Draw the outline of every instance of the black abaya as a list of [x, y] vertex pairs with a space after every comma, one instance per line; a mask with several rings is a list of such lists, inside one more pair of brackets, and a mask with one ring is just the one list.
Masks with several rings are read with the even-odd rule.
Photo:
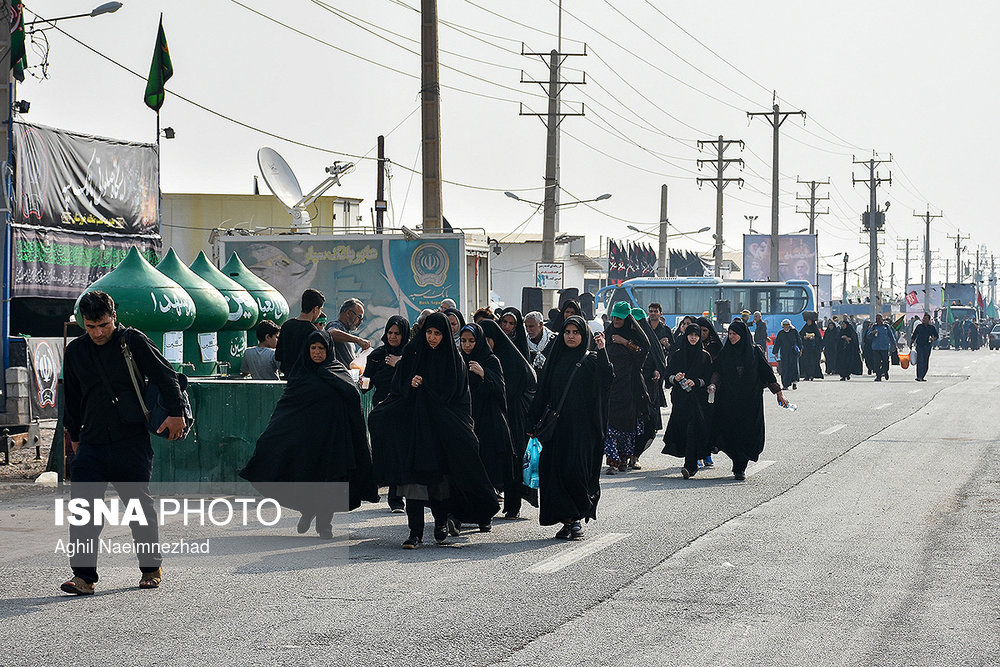
[[[398, 315], [393, 315], [387, 321], [381, 340], [383, 344], [371, 352], [368, 356], [363, 375], [371, 380], [370, 390], [374, 390], [372, 404], [376, 405], [386, 399], [390, 392], [392, 379], [395, 372], [395, 367], [388, 364], [385, 359], [390, 355], [395, 356], [401, 356], [404, 347], [409, 340], [410, 326], [406, 319]], [[394, 347], [389, 345], [387, 336], [391, 326], [396, 326], [402, 334], [401, 345]]]
[[806, 380], [821, 379], [823, 374], [820, 362], [820, 357], [823, 342], [821, 330], [816, 322], [811, 322], [804, 325], [800, 332], [802, 340], [802, 354], [800, 360], [800, 369], [802, 378]]
[[839, 331], [840, 327], [834, 323], [831, 322], [826, 329], [824, 335], [822, 344], [824, 353], [826, 372], [829, 375], [837, 374], [838, 370], [837, 354], [840, 342]]
[[[608, 393], [615, 374], [605, 350], [588, 352], [592, 336], [584, 320], [577, 316], [568, 318], [557, 338], [528, 414], [530, 423], [536, 424], [548, 405], [557, 406], [577, 362], [581, 363], [559, 416], [554, 436], [543, 444], [539, 465], [540, 524], [545, 525], [595, 519], [600, 493], [599, 479], [607, 421]], [[570, 322], [582, 332], [582, 343], [576, 348], [567, 348], [562, 332]]]
[[[331, 516], [334, 511], [342, 510], [343, 496], [332, 487], [318, 483], [348, 482], [348, 509], [356, 509], [363, 501], [378, 502], [379, 497], [372, 473], [372, 460], [363, 415], [359, 390], [345, 367], [335, 359], [331, 337], [327, 332], [314, 330], [305, 340], [297, 365], [290, 372], [289, 379], [266, 428], [257, 441], [254, 454], [239, 474], [264, 495], [306, 515]], [[309, 355], [309, 345], [320, 341], [327, 349], [326, 361], [314, 364]]]
[[792, 327], [786, 332], [783, 327], [776, 335], [773, 346], [774, 355], [779, 358], [778, 366], [781, 379], [781, 385], [786, 388], [799, 380], [800, 375], [799, 368], [799, 359], [802, 348], [802, 342], [797, 330]]
[[[709, 354], [699, 342], [691, 346], [684, 336], [676, 341], [666, 374], [666, 379], [671, 388], [670, 393], [672, 408], [663, 439], [665, 444], [662, 453], [683, 458], [694, 466], [689, 471], [697, 471], [697, 460], [703, 459], [712, 452], [707, 425], [708, 406], [707, 401], [707, 389], [712, 373], [712, 362]], [[697, 386], [686, 392], [674, 379], [678, 373], [684, 373], [685, 377], [694, 381]]]
[[863, 371], [861, 354], [856, 331], [853, 325], [846, 321], [837, 331], [838, 346], [837, 351], [837, 360], [838, 372], [842, 378], [848, 378], [852, 375], [861, 375]]

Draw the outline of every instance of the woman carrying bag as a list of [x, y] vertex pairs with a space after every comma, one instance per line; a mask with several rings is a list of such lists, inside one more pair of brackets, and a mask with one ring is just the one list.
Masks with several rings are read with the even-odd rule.
[[[614, 374], [605, 346], [603, 334], [592, 335], [585, 321], [580, 316], [570, 316], [565, 321], [554, 343], [537, 391], [528, 414], [529, 423], [538, 425], [546, 414], [545, 423], [554, 424], [549, 435], [541, 439], [542, 447], [539, 462], [539, 521], [542, 526], [562, 524], [555, 537], [561, 539], [580, 539], [583, 535], [581, 521], [595, 519], [600, 493], [599, 480], [604, 439], [607, 429], [608, 397]], [[536, 426], [530, 429], [533, 436], [535, 431], [546, 434]], [[593, 340], [596, 351], [588, 352]]]

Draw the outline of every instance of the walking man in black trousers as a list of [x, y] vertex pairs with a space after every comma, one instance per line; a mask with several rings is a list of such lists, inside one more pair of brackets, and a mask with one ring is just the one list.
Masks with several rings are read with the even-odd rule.
[[[162, 556], [159, 549], [157, 517], [149, 491], [153, 460], [153, 454], [143, 412], [123, 352], [123, 345], [127, 343], [141, 375], [159, 387], [169, 415], [159, 427], [158, 432], [167, 431], [170, 441], [179, 438], [184, 430], [183, 406], [177, 374], [150, 340], [139, 331], [117, 324], [114, 300], [105, 292], [95, 291], [83, 295], [79, 305], [87, 333], [70, 342], [66, 349], [64, 363], [64, 422], [75, 454], [71, 465], [72, 497], [86, 500], [93, 512], [94, 500], [103, 500], [108, 483], [114, 486], [123, 505], [138, 500], [147, 526], [133, 520], [130, 525], [141, 572], [139, 588], [155, 588], [160, 585]], [[77, 595], [93, 595], [98, 576], [97, 569], [98, 539], [103, 526], [92, 521], [82, 526], [70, 525], [71, 565], [74, 576], [60, 586], [63, 591]]]
[[922, 319], [922, 323], [915, 328], [913, 335], [913, 343], [917, 353], [916, 368], [916, 381], [926, 381], [925, 377], [928, 371], [930, 354], [934, 342], [938, 341], [938, 330], [931, 322], [931, 317], [929, 313], [925, 312]]

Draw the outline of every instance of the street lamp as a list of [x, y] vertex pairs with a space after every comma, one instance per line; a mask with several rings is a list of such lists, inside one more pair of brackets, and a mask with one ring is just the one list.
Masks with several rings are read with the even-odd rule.
[[46, 23], [54, 26], [56, 21], [87, 17], [94, 17], [108, 13], [113, 13], [122, 7], [122, 2], [108, 2], [93, 8], [92, 12], [65, 16], [48, 19], [40, 18], [36, 20], [24, 23], [25, 27], [41, 23]]
[[753, 230], [753, 223], [757, 220], [759, 216], [755, 215], [744, 215], [745, 219], [749, 222], [749, 233], [753, 234], [757, 233]]
[[[557, 204], [557, 208], [575, 206], [579, 204], [607, 200], [613, 196], [609, 193], [605, 193], [591, 199], [579, 200]], [[521, 202], [532, 204], [538, 206], [544, 205], [541, 203], [525, 199], [510, 191], [505, 191], [504, 194], [508, 197]]]
[[[688, 236], [706, 232], [711, 229], [708, 225], [696, 231], [690, 232], [679, 232], [672, 234], [668, 234], [666, 238], [671, 238], [679, 236]], [[659, 234], [654, 234], [650, 232], [642, 230], [632, 225], [627, 225], [627, 228], [638, 233], [658, 238]]]

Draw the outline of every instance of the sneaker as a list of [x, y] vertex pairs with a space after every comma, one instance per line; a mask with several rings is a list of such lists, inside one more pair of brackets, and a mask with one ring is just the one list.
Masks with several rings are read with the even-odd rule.
[[502, 516], [506, 520], [516, 520], [520, 518], [518, 510], [514, 512], [507, 512]]
[[[445, 544], [449, 535], [449, 531], [448, 524], [440, 526], [435, 525], [434, 532], [434, 539], [437, 544]], [[449, 519], [449, 524], [451, 523]]]
[[571, 524], [564, 524], [562, 528], [555, 534], [555, 539], [562, 539], [567, 540], [571, 538], [572, 532]]
[[453, 516], [449, 516], [447, 522], [445, 530], [452, 536], [459, 536], [461, 530], [462, 524], [456, 520]]
[[745, 479], [745, 473], [734, 473], [734, 479], [740, 481], [744, 481]]
[[87, 582], [78, 576], [75, 576], [60, 585], [60, 589], [64, 592], [80, 596], [94, 595], [95, 591], [95, 584]]
[[797, 383], [792, 382], [791, 389], [793, 390], [797, 390]]
[[699, 459], [698, 462], [698, 467], [699, 469], [705, 466], [705, 464], [704, 459]]
[[403, 549], [417, 549], [422, 543], [422, 538], [415, 535], [411, 535], [408, 539], [404, 541], [401, 545]]
[[686, 467], [682, 467], [681, 472], [683, 478], [685, 479], [689, 479], [692, 475], [692, 474]]
[[607, 476], [608, 475], [612, 475], [617, 474], [618, 470], [617, 466], [615, 466], [609, 465], [606, 471]]
[[308, 531], [315, 516], [314, 514], [303, 514], [298, 521], [296, 529], [299, 534], [303, 534]]
[[580, 521], [574, 521], [570, 526], [570, 539], [575, 540], [582, 539], [584, 535]]
[[490, 522], [485, 522], [487, 523], [479, 524], [479, 532], [484, 533], [490, 532], [492, 527]]
[[633, 470], [642, 470], [642, 466], [637, 462], [636, 462], [632, 464], [631, 463], [630, 469]]
[[405, 513], [405, 508], [403, 507], [391, 507], [390, 510], [391, 513], [398, 514]]
[[625, 463], [623, 463], [618, 466], [618, 471], [623, 473], [628, 471], [628, 465]]
[[711, 456], [710, 455], [705, 457], [704, 462], [704, 467], [707, 468], [714, 468], [714, 462]]

